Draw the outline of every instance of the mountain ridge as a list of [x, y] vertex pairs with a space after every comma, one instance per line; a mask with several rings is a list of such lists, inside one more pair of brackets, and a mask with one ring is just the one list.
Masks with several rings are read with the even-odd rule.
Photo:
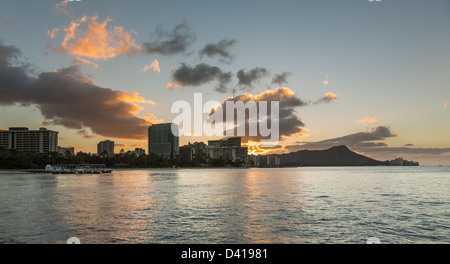
[[339, 146], [335, 146], [328, 149], [322, 150], [301, 150], [296, 152], [292, 152], [287, 154], [278, 154], [279, 160], [279, 165], [282, 166], [352, 166], [375, 166], [382, 165], [383, 162], [373, 159], [357, 153], [351, 150], [345, 145], [341, 145]]

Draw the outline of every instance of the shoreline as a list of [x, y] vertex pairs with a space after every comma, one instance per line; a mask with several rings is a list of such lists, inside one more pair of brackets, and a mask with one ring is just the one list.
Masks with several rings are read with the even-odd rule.
[[[259, 167], [179, 167], [175, 168], [112, 168], [111, 171], [129, 171], [152, 170], [173, 170], [190, 169], [194, 170], [217, 169], [244, 169], [261, 168]], [[281, 169], [300, 168], [321, 167], [325, 168], [340, 167], [401, 167], [405, 168], [412, 167], [450, 167], [449, 165], [429, 165], [431, 166], [424, 165], [419, 166], [310, 166], [288, 167], [261, 167], [264, 168]], [[8, 169], [0, 169], [0, 175], [11, 174], [25, 174], [34, 173], [26, 170]], [[47, 172], [42, 171], [43, 174]]]
[[28, 173], [21, 170], [15, 170], [11, 169], [11, 170], [4, 169], [0, 169], [0, 174], [24, 174]]

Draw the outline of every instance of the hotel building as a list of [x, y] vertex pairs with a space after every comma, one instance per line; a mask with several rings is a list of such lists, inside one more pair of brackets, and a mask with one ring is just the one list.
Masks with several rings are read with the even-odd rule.
[[97, 149], [97, 153], [99, 156], [104, 154], [105, 152], [109, 157], [113, 157], [114, 155], [114, 149], [115, 145], [114, 141], [107, 140], [99, 143], [98, 142]]
[[[148, 128], [148, 146], [149, 154], [156, 154], [165, 158], [176, 158], [179, 154], [179, 141], [178, 132], [179, 130], [178, 125], [170, 123], [165, 123], [163, 124], [157, 124], [153, 125]], [[174, 130], [175, 134], [172, 132]]]
[[48, 130], [45, 128], [41, 128], [38, 130], [30, 130], [24, 127], [13, 127], [8, 130], [0, 130], [0, 148], [10, 149], [14, 149], [22, 151], [34, 152], [43, 153], [50, 153], [58, 151], [58, 134], [59, 132]]

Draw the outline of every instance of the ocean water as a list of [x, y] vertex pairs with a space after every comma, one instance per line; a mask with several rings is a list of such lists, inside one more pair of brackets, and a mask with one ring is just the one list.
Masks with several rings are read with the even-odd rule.
[[315, 244], [319, 243], [334, 244], [343, 243], [364, 244], [369, 237], [378, 237], [382, 243], [395, 244], [450, 243], [450, 167], [335, 167], [328, 168], [244, 169], [193, 169], [116, 171], [111, 174], [97, 175], [63, 175], [41, 174], [0, 175], [0, 243], [49, 244], [63, 244], [71, 237], [78, 237], [83, 244], [103, 243], [185, 244], [245, 244], [262, 243]]

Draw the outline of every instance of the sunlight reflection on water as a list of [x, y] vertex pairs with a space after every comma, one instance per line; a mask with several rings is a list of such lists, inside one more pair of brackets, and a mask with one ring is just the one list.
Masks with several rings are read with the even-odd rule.
[[64, 243], [70, 237], [78, 237], [84, 243], [262, 243], [365, 243], [369, 237], [377, 237], [384, 243], [427, 243], [450, 242], [449, 179], [449, 167], [418, 167], [412, 168], [359, 167], [355, 168], [300, 168], [278, 169], [202, 169], [117, 171], [108, 175], [53, 175], [41, 174], [19, 175], [0, 175], [0, 243]]

